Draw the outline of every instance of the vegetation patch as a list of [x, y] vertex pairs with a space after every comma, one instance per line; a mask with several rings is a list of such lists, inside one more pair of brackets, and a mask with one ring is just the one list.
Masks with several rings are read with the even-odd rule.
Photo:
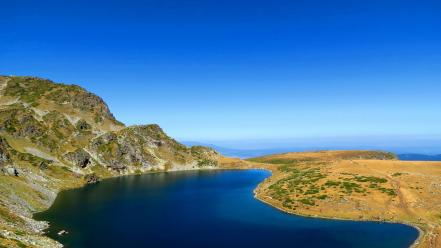
[[303, 204], [313, 206], [315, 205], [315, 201], [313, 199], [309, 198], [302, 198], [304, 199], [300, 199], [299, 202], [301, 202]]
[[342, 183], [340, 186], [344, 193], [349, 194], [350, 194], [355, 191], [356, 192], [358, 193], [362, 193], [366, 191], [366, 190], [362, 188], [360, 184], [355, 183], [351, 182], [345, 182], [347, 181], [343, 182]]
[[386, 183], [388, 179], [382, 178], [371, 176], [355, 176], [354, 179], [355, 181], [359, 182], [363, 182], [380, 183]]
[[341, 185], [341, 182], [340, 181], [336, 181], [328, 180], [324, 185], [324, 186], [331, 187], [336, 187]]
[[28, 77], [12, 77], [6, 87], [4, 93], [7, 96], [19, 97], [23, 101], [33, 106], [39, 106], [38, 100], [42, 98], [42, 96], [56, 87], [54, 83], [48, 80], [43, 80], [38, 78]]
[[280, 201], [284, 207], [294, 209], [297, 203], [312, 206], [316, 205], [316, 201], [320, 201], [329, 198], [329, 193], [333, 194], [337, 192], [344, 195], [359, 194], [365, 195], [369, 190], [377, 190], [389, 196], [396, 196], [395, 190], [381, 186], [389, 181], [385, 178], [370, 176], [364, 176], [351, 173], [340, 173], [344, 176], [337, 179], [332, 179], [325, 180], [328, 175], [322, 171], [320, 166], [327, 163], [313, 161], [300, 163], [297, 161], [290, 164], [282, 164], [277, 167], [282, 172], [287, 173], [287, 176], [281, 179], [269, 186], [270, 194], [272, 198]]
[[327, 198], [325, 191], [326, 189], [321, 182], [327, 175], [321, 172], [320, 168], [311, 168], [308, 166], [315, 162], [308, 162], [300, 166], [297, 161], [295, 163], [289, 164], [283, 164], [278, 167], [279, 171], [287, 172], [288, 176], [269, 186], [271, 197], [280, 201], [281, 201], [284, 206], [290, 208], [295, 208], [296, 204], [302, 204], [312, 206], [316, 204], [316, 200], [323, 200]]

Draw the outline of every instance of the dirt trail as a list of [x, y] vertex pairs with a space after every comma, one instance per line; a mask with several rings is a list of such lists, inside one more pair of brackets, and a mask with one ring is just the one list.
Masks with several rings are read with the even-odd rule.
[[392, 185], [395, 190], [399, 199], [399, 204], [400, 208], [402, 208], [407, 215], [416, 217], [418, 216], [409, 206], [409, 202], [406, 197], [403, 193], [401, 189], [401, 185], [399, 181], [392, 178], [391, 176], [387, 175], [386, 174], [386, 178], [392, 182]]

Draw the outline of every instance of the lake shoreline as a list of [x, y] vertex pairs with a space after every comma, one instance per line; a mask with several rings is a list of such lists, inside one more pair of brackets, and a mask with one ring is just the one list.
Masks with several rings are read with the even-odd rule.
[[[403, 224], [415, 228], [418, 232], [418, 236], [417, 238], [410, 247], [413, 248], [418, 248], [422, 243], [423, 238], [427, 235], [424, 227], [419, 226], [412, 223], [401, 222], [381, 221], [370, 219], [358, 219], [344, 218], [330, 217], [315, 215], [309, 215], [298, 213], [294, 211], [290, 211], [269, 201], [264, 199], [265, 195], [260, 192], [262, 186], [268, 178], [269, 179], [273, 174], [273, 172], [271, 169], [267, 168], [252, 167], [248, 168], [216, 168], [194, 169], [175, 170], [169, 171], [158, 171], [144, 172], [139, 174], [135, 174], [113, 175], [109, 177], [102, 178], [100, 181], [105, 181], [110, 179], [114, 179], [122, 177], [137, 176], [147, 175], [151, 174], [170, 173], [182, 172], [189, 171], [189, 172], [194, 171], [236, 171], [257, 170], [261, 170], [269, 172], [269, 176], [264, 179], [254, 188], [252, 192], [255, 199], [264, 203], [278, 210], [287, 214], [292, 215], [310, 218], [329, 220], [341, 220], [346, 221], [365, 222], [369, 222], [397, 224]], [[57, 197], [59, 193], [89, 186], [94, 184], [88, 184], [84, 183], [83, 185], [62, 190], [57, 193]], [[46, 234], [45, 230], [46, 230], [50, 227], [50, 223], [48, 223], [48, 226], [44, 229], [42, 231], [43, 236], [52, 239], [44, 234]], [[55, 198], [51, 205], [45, 210], [34, 213], [35, 214], [47, 211], [54, 203], [56, 198]], [[58, 243], [62, 245], [59, 241], [55, 240]]]
[[409, 226], [416, 229], [418, 232], [418, 236], [413, 243], [409, 248], [416, 248], [423, 247], [424, 241], [428, 236], [430, 232], [426, 226], [404, 221], [394, 221], [384, 220], [366, 219], [344, 218], [323, 216], [317, 215], [312, 215], [302, 214], [298, 212], [289, 210], [269, 201], [265, 199], [266, 195], [263, 194], [262, 190], [264, 183], [274, 175], [274, 172], [272, 168], [263, 164], [258, 164], [254, 163], [250, 166], [251, 165], [247, 164], [242, 168], [232, 168], [230, 169], [243, 170], [251, 169], [264, 170], [270, 172], [270, 176], [266, 178], [260, 183], [256, 187], [253, 191], [254, 197], [258, 200], [266, 204], [283, 212], [288, 214], [311, 218], [316, 218], [330, 220], [358, 221], [367, 222], [387, 223], [396, 224], [401, 224]]

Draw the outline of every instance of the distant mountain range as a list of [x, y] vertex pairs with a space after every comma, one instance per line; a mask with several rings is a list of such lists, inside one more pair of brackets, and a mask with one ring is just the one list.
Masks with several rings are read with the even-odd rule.
[[[303, 148], [303, 149], [284, 147], [286, 148], [279, 148], [257, 149], [237, 149], [224, 147], [206, 143], [187, 141], [180, 142], [188, 146], [203, 146], [210, 147], [214, 149], [223, 155], [229, 157], [237, 157], [243, 159], [249, 158], [269, 155], [274, 154], [309, 150], [313, 151], [318, 150], [341, 150], [337, 148], [332, 149], [330, 148], [324, 148], [320, 149], [314, 148], [307, 149]], [[407, 161], [441, 161], [441, 154], [437, 155], [431, 155], [416, 153], [398, 153], [397, 155], [400, 160]], [[343, 150], [351, 150], [346, 148]], [[365, 149], [370, 151], [371, 149]], [[373, 151], [377, 149], [372, 149]]]
[[235, 157], [243, 159], [248, 158], [256, 157], [273, 154], [280, 153], [290, 152], [297, 151], [290, 148], [280, 148], [258, 149], [240, 149], [228, 148], [211, 144], [206, 144], [206, 143], [187, 141], [182, 141], [180, 142], [188, 146], [202, 146], [209, 147], [214, 149], [223, 155], [229, 157]]

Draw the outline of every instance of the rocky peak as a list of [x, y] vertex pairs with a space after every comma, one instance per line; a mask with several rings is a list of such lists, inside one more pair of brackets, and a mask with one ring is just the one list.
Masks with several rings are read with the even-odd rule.
[[67, 85], [55, 83], [49, 80], [35, 77], [1, 77], [8, 83], [4, 86], [3, 93], [6, 96], [18, 98], [25, 106], [31, 106], [37, 108], [54, 108], [70, 114], [74, 113], [90, 115], [90, 118], [96, 123], [101, 123], [108, 120], [117, 125], [123, 126], [123, 124], [117, 121], [112, 114], [103, 99], [96, 95], [87, 91], [81, 87], [76, 85]]
[[18, 99], [14, 104], [4, 105], [0, 110], [0, 132], [10, 136], [14, 139], [23, 139], [21, 150], [31, 147], [38, 154], [51, 153], [42, 157], [52, 157], [54, 161], [62, 161], [68, 163], [75, 171], [89, 168], [97, 164], [119, 172], [125, 172], [135, 170], [168, 169], [172, 167], [186, 166], [190, 165], [195, 167], [216, 166], [216, 160], [219, 155], [212, 150], [201, 147], [188, 148], [170, 137], [156, 124], [125, 127], [114, 118], [105, 102], [99, 97], [75, 85], [67, 85], [55, 83], [49, 80], [33, 77], [0, 77], [1, 87], [0, 94], [11, 98]]

